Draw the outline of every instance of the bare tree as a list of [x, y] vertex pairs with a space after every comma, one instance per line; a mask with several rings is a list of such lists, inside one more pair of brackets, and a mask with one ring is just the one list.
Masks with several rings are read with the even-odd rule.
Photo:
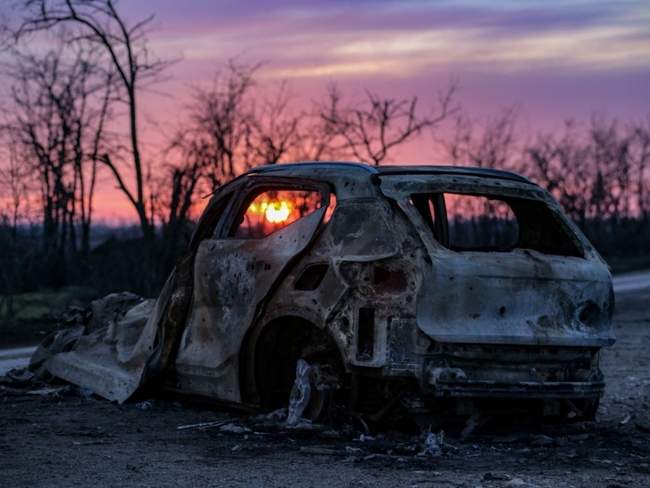
[[338, 134], [338, 128], [327, 120], [321, 117], [319, 110], [320, 107], [316, 106], [314, 110], [310, 113], [305, 114], [301, 119], [301, 123], [298, 125], [295, 145], [292, 152], [296, 160], [312, 161], [335, 160], [345, 157], [346, 151], [345, 143], [341, 140]]
[[172, 147], [180, 150], [187, 164], [198, 167], [202, 169], [212, 191], [245, 170], [244, 164], [245, 158], [242, 151], [250, 134], [250, 119], [248, 95], [254, 84], [253, 77], [259, 65], [250, 66], [240, 65], [231, 61], [225, 73], [221, 72], [216, 75], [211, 86], [207, 88], [196, 87], [192, 94], [192, 100], [188, 108], [188, 121], [175, 135], [172, 142]]
[[516, 165], [515, 158], [519, 155], [521, 150], [517, 147], [517, 109], [513, 107], [507, 107], [497, 117], [489, 118], [485, 124], [481, 125], [464, 114], [458, 115], [454, 121], [454, 126], [450, 137], [440, 140], [443, 147], [451, 159], [455, 164], [504, 169]]
[[246, 113], [244, 120], [246, 128], [245, 146], [243, 154], [246, 168], [261, 164], [274, 164], [280, 162], [283, 158], [292, 153], [298, 145], [298, 128], [302, 118], [302, 114], [292, 114], [290, 108], [291, 96], [286, 83], [282, 83], [276, 93], [271, 97], [263, 98], [259, 104], [252, 101], [249, 107], [245, 107]]
[[384, 98], [375, 93], [366, 90], [365, 99], [361, 104], [344, 105], [341, 94], [336, 85], [331, 85], [328, 91], [327, 102], [321, 106], [320, 116], [330, 127], [334, 127], [338, 137], [342, 139], [345, 148], [350, 155], [356, 159], [378, 165], [385, 161], [392, 150], [418, 135], [424, 130], [436, 127], [457, 110], [453, 105], [454, 94], [456, 89], [455, 84], [438, 97], [438, 105], [432, 114], [422, 116], [418, 112], [418, 97], [404, 99]]
[[82, 249], [85, 255], [88, 251], [99, 154], [106, 150], [105, 122], [109, 114], [108, 106], [111, 90], [110, 75], [100, 72], [93, 63], [92, 56], [80, 50], [72, 61], [66, 63], [59, 49], [41, 57], [15, 53], [16, 62], [10, 74], [14, 81], [11, 91], [14, 115], [4, 127], [12, 136], [16, 153], [15, 158], [35, 175], [40, 189], [42, 205], [44, 243], [46, 248], [57, 248], [59, 253], [65, 253], [68, 247], [74, 253], [77, 249], [76, 227], [82, 228]]
[[633, 168], [630, 156], [630, 147], [632, 143], [632, 135], [621, 129], [617, 120], [607, 120], [601, 117], [593, 117], [588, 131], [591, 150], [591, 174], [593, 179], [588, 212], [591, 217], [616, 219], [629, 216], [632, 203], [633, 195], [630, 191]]
[[151, 178], [151, 208], [162, 228], [160, 251], [163, 267], [170, 267], [179, 251], [183, 233], [190, 223], [192, 209], [196, 204], [198, 192], [209, 193], [247, 169], [254, 158], [254, 150], [248, 146], [254, 137], [258, 137], [263, 126], [253, 124], [251, 114], [251, 103], [248, 96], [253, 84], [253, 75], [258, 66], [241, 65], [231, 61], [225, 71], [217, 73], [210, 87], [195, 87], [191, 95], [192, 99], [187, 108], [187, 119], [172, 137], [164, 154], [165, 170]]
[[564, 131], [561, 135], [547, 134], [541, 134], [525, 148], [526, 162], [525, 173], [546, 188], [563, 206], [570, 216], [584, 228], [586, 224], [592, 183], [586, 176], [590, 174], [590, 162], [592, 149], [579, 132], [575, 122], [570, 120], [565, 123]]
[[28, 167], [19, 159], [18, 148], [14, 138], [15, 134], [5, 126], [0, 129], [1, 134], [0, 141], [2, 152], [0, 152], [0, 160], [4, 163], [0, 168], [0, 194], [7, 199], [3, 202], [4, 208], [0, 208], [0, 218], [4, 224], [9, 226], [11, 236], [14, 241], [17, 237], [19, 221], [26, 220], [29, 204], [30, 182], [31, 173]]
[[198, 160], [194, 160], [190, 162], [182, 160], [176, 164], [169, 164], [162, 173], [153, 178], [151, 185], [151, 194], [152, 210], [161, 226], [160, 239], [157, 246], [157, 265], [151, 269], [147, 270], [149, 281], [155, 283], [165, 279], [168, 273], [174, 266], [176, 258], [183, 253], [188, 243], [190, 233], [193, 227], [191, 212], [196, 202], [197, 190], [202, 180], [203, 172]]
[[141, 153], [138, 118], [138, 99], [142, 85], [157, 79], [168, 63], [151, 56], [147, 44], [147, 35], [153, 16], [129, 24], [117, 9], [115, 0], [24, 0], [24, 18], [15, 35], [19, 39], [37, 32], [50, 31], [59, 27], [65, 28], [67, 42], [97, 48], [104, 54], [103, 61], [106, 71], [114, 71], [121, 101], [127, 105], [130, 155], [127, 167], [133, 173], [130, 183], [122, 167], [108, 153], [101, 155], [101, 160], [111, 171], [120, 189], [135, 209], [145, 238], [153, 238], [153, 220], [145, 191], [145, 173]]
[[634, 175], [631, 179], [636, 182], [636, 186], [634, 190], [637, 198], [637, 206], [643, 222], [646, 223], [650, 220], [650, 193], [649, 189], [650, 183], [650, 118], [642, 122], [631, 124], [628, 130], [632, 132], [631, 139], [630, 157], [633, 165]]
[[[453, 92], [452, 88], [441, 100], [440, 112], [434, 117], [419, 117], [417, 107], [417, 98], [401, 101], [382, 99], [368, 92], [368, 105], [341, 108], [339, 92], [332, 87], [325, 103], [313, 102], [311, 112], [296, 111], [293, 106], [293, 97], [286, 83], [281, 84], [276, 91], [262, 95], [257, 91], [254, 76], [259, 65], [244, 65], [231, 61], [225, 72], [218, 72], [209, 88], [195, 87], [192, 96], [192, 101], [188, 108], [188, 120], [174, 135], [168, 152], [174, 161], [171, 172], [174, 192], [166, 198], [163, 190], [156, 191], [158, 202], [177, 203], [181, 194], [192, 200], [192, 192], [199, 189], [213, 191], [225, 182], [256, 165], [277, 163], [293, 159], [319, 160], [354, 153], [360, 158], [364, 150], [376, 164], [384, 160], [393, 149], [427, 128], [435, 126], [456, 109], [451, 106]], [[354, 131], [377, 131], [361, 142], [355, 142]], [[161, 215], [161, 222], [174, 221], [170, 216]], [[171, 208], [187, 208], [173, 204]]]

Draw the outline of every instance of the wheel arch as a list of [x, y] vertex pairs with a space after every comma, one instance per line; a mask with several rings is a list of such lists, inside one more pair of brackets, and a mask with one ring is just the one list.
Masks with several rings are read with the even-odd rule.
[[[289, 332], [297, 327], [303, 327], [326, 334], [331, 343], [335, 346], [342, 364], [346, 370], [348, 366], [345, 360], [346, 356], [345, 351], [340, 342], [318, 314], [308, 309], [292, 307], [276, 308], [272, 313], [266, 314], [257, 321], [255, 325], [248, 330], [241, 345], [239, 357], [240, 389], [243, 403], [260, 405], [261, 398], [257, 380], [256, 360], [258, 356], [258, 349], [261, 345], [260, 340], [270, 334], [276, 333], [280, 335]], [[280, 331], [281, 328], [288, 328], [288, 330]]]

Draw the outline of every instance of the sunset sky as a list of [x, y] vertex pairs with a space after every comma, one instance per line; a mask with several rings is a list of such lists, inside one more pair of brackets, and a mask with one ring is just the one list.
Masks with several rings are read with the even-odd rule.
[[[160, 137], [158, 127], [177, 124], [190, 85], [209, 81], [216, 70], [232, 57], [251, 63], [264, 61], [258, 80], [269, 86], [286, 79], [299, 100], [307, 101], [322, 94], [329, 82], [336, 81], [346, 94], [359, 97], [364, 87], [392, 97], [418, 95], [426, 106], [452, 80], [458, 80], [461, 89], [458, 98], [464, 109], [478, 118], [497, 113], [503, 106], [518, 105], [522, 123], [533, 130], [558, 128], [566, 117], [586, 120], [593, 112], [635, 120], [650, 115], [650, 1], [627, 1], [548, 0], [544, 1], [341, 1], [337, 0], [302, 2], [288, 0], [272, 1], [159, 0], [153, 1], [128, 0], [118, 4], [129, 19], [136, 20], [155, 12], [154, 28], [150, 35], [151, 48], [159, 57], [179, 59], [168, 73], [170, 79], [158, 87], [159, 94], [147, 94], [143, 121], [149, 143]], [[408, 146], [395, 158], [412, 162], [439, 161], [429, 137]], [[108, 218], [129, 214], [128, 204], [102, 195], [101, 215]]]
[[584, 117], [594, 111], [629, 117], [646, 115], [650, 106], [650, 3], [646, 1], [586, 1], [580, 0], [512, 1], [330, 1], [312, 2], [282, 1], [226, 1], [190, 0], [182, 2], [167, 0], [152, 2], [124, 2], [121, 6], [138, 18], [155, 9], [157, 29], [150, 38], [157, 54], [182, 59], [173, 70], [176, 85], [209, 78], [216, 68], [231, 56], [267, 63], [261, 75], [268, 80], [289, 80], [296, 92], [309, 95], [321, 91], [328, 81], [336, 81], [351, 91], [368, 87], [391, 94], [430, 96], [450, 79], [460, 80], [462, 104], [471, 111], [490, 113], [505, 105], [522, 104], [534, 124], [552, 124], [568, 116]]

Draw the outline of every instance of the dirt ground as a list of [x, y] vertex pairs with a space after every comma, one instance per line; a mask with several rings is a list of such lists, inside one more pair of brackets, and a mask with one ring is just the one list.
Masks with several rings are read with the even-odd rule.
[[[240, 418], [235, 413], [173, 399], [151, 398], [120, 406], [97, 398], [81, 396], [76, 390], [43, 396], [14, 392], [0, 396], [0, 487], [38, 486], [151, 487], [181, 486], [376, 487], [426, 487], [430, 486], [485, 487], [645, 487], [650, 486], [650, 312], [647, 293], [617, 296], [617, 345], [603, 353], [603, 366], [609, 385], [596, 421], [564, 425], [535, 425], [486, 433], [480, 429], [465, 440], [446, 435], [440, 455], [420, 454], [425, 448], [422, 437], [390, 435], [368, 439], [355, 432], [268, 429]], [[204, 422], [216, 422], [222, 426], [178, 428]]]

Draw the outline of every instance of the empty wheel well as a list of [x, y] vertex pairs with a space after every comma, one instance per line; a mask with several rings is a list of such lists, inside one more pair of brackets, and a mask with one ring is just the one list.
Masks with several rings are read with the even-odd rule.
[[245, 401], [257, 403], [266, 408], [277, 408], [286, 405], [295, 377], [296, 362], [301, 358], [311, 361], [335, 362], [337, 368], [344, 368], [337, 346], [327, 331], [322, 330], [306, 319], [295, 316], [285, 316], [273, 320], [251, 335], [247, 342], [241, 365], [242, 391]]

